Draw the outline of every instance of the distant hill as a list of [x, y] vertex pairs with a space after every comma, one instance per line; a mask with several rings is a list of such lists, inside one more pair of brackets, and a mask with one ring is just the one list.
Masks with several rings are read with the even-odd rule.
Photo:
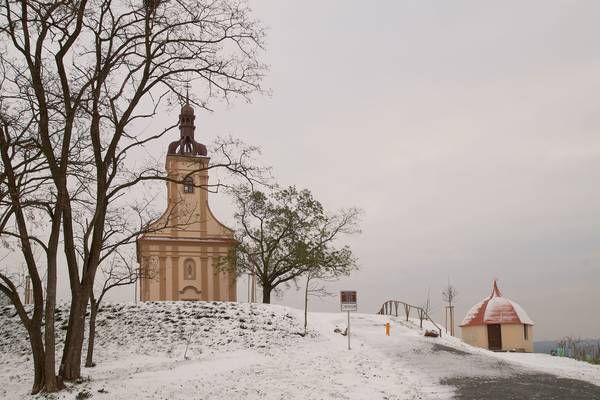
[[550, 354], [550, 351], [558, 347], [558, 341], [541, 341], [537, 342], [533, 343], [534, 352], [537, 353], [541, 353]]
[[[534, 343], [534, 353], [541, 353], [550, 354], [550, 351], [558, 347], [558, 341], [539, 341]], [[597, 345], [598, 339], [582, 339], [582, 343], [586, 345], [593, 346]]]

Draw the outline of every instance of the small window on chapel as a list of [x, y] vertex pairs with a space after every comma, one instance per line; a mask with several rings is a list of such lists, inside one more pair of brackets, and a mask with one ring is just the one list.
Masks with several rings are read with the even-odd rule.
[[190, 177], [186, 177], [183, 184], [184, 186], [184, 193], [193, 193], [194, 189], [193, 179]]
[[522, 325], [524, 326], [524, 340], [528, 340], [528, 325], [526, 324]]
[[189, 259], [185, 261], [184, 266], [184, 276], [186, 280], [195, 280], [196, 278], [196, 267], [194, 261], [190, 259]]

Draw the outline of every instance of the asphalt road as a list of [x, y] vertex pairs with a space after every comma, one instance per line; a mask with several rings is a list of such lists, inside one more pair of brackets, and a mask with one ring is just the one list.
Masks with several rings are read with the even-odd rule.
[[446, 379], [443, 383], [456, 387], [455, 399], [468, 400], [484, 399], [495, 400], [521, 399], [538, 400], [595, 400], [600, 399], [600, 388], [590, 383], [577, 380], [557, 377], [549, 374], [522, 374], [503, 378], [485, 377], [467, 377]]
[[[454, 400], [506, 400], [515, 399], [524, 400], [600, 400], [600, 387], [585, 381], [560, 377], [550, 374], [525, 368], [498, 358], [477, 352], [470, 352], [468, 347], [446, 343], [414, 334], [414, 328], [410, 331], [411, 324], [393, 317], [392, 324], [396, 327], [392, 331], [392, 335], [382, 340], [382, 336], [370, 335], [369, 342], [378, 350], [401, 363], [414, 369], [416, 373], [433, 379], [449, 388], [453, 388]], [[366, 320], [358, 323], [357, 331], [372, 329]], [[376, 326], [375, 329], [383, 330], [382, 326]]]
[[[584, 381], [559, 377], [550, 374], [540, 373], [522, 373], [515, 369], [512, 374], [508, 366], [509, 375], [502, 373], [498, 376], [480, 376], [476, 375], [443, 379], [441, 383], [452, 386], [456, 388], [455, 399], [460, 400], [477, 400], [481, 399], [498, 400], [526, 399], [533, 400], [600, 400], [600, 387]], [[457, 359], [464, 364], [470, 364], [470, 358], [475, 355], [447, 346], [435, 344], [431, 347], [434, 353], [444, 353]], [[493, 360], [488, 367], [493, 371], [496, 367], [500, 370], [506, 369], [507, 365], [501, 361], [495, 366]]]

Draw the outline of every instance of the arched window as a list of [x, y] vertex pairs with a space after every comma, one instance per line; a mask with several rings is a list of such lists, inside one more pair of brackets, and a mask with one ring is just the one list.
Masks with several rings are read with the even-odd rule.
[[184, 279], [189, 280], [195, 280], [196, 278], [196, 267], [195, 262], [191, 259], [186, 259], [184, 263]]
[[194, 186], [192, 177], [189, 177], [189, 176], [184, 179], [184, 184], [183, 182], [184, 188], [184, 193], [193, 193], [194, 190]]

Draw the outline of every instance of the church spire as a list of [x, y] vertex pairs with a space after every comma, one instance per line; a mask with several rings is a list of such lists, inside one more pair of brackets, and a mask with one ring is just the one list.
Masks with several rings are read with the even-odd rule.
[[196, 142], [194, 138], [195, 128], [195, 115], [194, 110], [189, 101], [189, 83], [186, 86], [186, 96], [185, 103], [182, 107], [180, 113], [179, 118], [180, 140], [170, 143], [168, 150], [168, 154], [175, 154], [195, 156], [195, 155], [206, 156], [207, 152], [206, 148], [203, 144]]
[[193, 138], [194, 136], [195, 127], [194, 122], [195, 118], [193, 106], [189, 105], [189, 100], [181, 109], [179, 117], [179, 121], [180, 135], [182, 138], [187, 136]]

